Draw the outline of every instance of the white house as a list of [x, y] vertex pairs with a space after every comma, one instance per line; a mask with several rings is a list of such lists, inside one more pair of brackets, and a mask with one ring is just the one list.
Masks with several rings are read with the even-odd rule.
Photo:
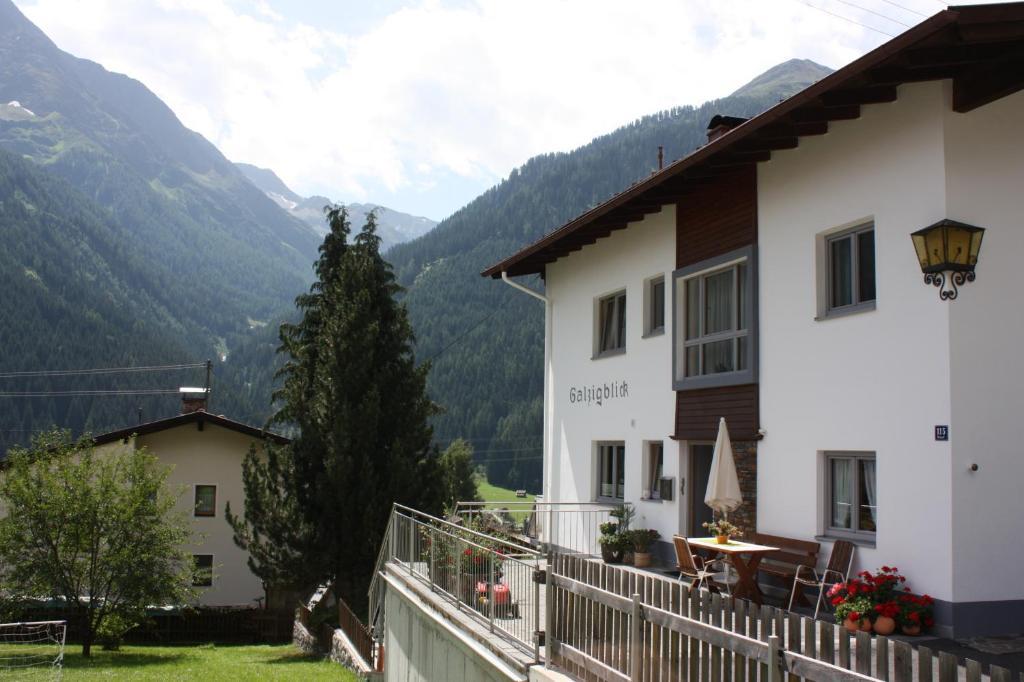
[[248, 567], [249, 554], [234, 543], [232, 530], [225, 517], [226, 506], [230, 503], [233, 513], [242, 516], [245, 500], [242, 478], [242, 462], [252, 446], [262, 449], [264, 440], [281, 445], [289, 441], [285, 437], [204, 411], [205, 400], [186, 400], [183, 414], [99, 435], [94, 438], [97, 448], [144, 448], [158, 459], [160, 465], [172, 467], [167, 482], [174, 490], [184, 490], [177, 507], [191, 518], [195, 535], [194, 542], [188, 549], [194, 556], [197, 568], [194, 584], [198, 592], [198, 603], [207, 606], [257, 606], [267, 595], [262, 582]]
[[[1012, 263], [1024, 261], [1024, 115], [1024, 3], [956, 7], [943, 11], [752, 120], [714, 118], [708, 144], [485, 271], [491, 278], [544, 273], [547, 315], [544, 495], [549, 501], [632, 501], [646, 525], [666, 536], [696, 533], [710, 511], [702, 503], [715, 427], [722, 416], [730, 426], [745, 502], [734, 518], [746, 529], [822, 543], [823, 560], [835, 538], [856, 543], [856, 569], [896, 565], [916, 589], [935, 596], [939, 631], [961, 635], [1020, 631], [1018, 614], [1024, 611], [1024, 544], [1018, 537], [1024, 524], [1024, 463], [1016, 421], [1024, 411], [1024, 362], [1014, 351], [1024, 337], [1024, 307], [1013, 294], [1020, 284]], [[946, 270], [941, 290], [927, 283], [910, 234], [943, 221], [956, 221], [930, 235], [966, 239], [958, 262], [968, 264], [971, 240], [984, 237], [974, 276]]]

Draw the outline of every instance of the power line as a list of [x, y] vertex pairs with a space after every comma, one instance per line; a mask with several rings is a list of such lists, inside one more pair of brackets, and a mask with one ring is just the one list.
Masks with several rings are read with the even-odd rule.
[[834, 17], [870, 30], [892, 38], [897, 37], [893, 34], [873, 27], [855, 20], [833, 12], [805, 1], [806, 0], [795, 0], [795, 1]]
[[892, 22], [897, 23], [909, 29], [910, 25], [896, 19], [894, 19], [885, 14], [869, 9], [849, 1], [850, 0], [835, 0], [841, 3], [879, 17]]
[[[899, 8], [903, 10], [920, 16], [925, 17], [930, 16], [926, 14], [892, 1], [893, 0], [881, 0], [884, 2], [892, 6]], [[944, 3], [939, 3], [944, 5], [945, 7]]]
[[0, 392], [0, 398], [39, 397], [111, 396], [140, 395], [157, 395], [178, 394], [180, 389], [125, 389], [123, 390], [68, 390], [44, 391]]
[[82, 376], [102, 375], [107, 374], [178, 370], [205, 367], [207, 363], [190, 363], [186, 364], [107, 368], [96, 368], [72, 370], [50, 370], [28, 371], [0, 372], [0, 379], [13, 378]]

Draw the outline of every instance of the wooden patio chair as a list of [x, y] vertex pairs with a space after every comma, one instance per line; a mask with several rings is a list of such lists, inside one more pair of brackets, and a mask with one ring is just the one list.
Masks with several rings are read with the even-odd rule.
[[731, 586], [738, 581], [738, 577], [734, 574], [731, 564], [725, 559], [719, 559], [707, 561], [693, 553], [690, 546], [685, 537], [673, 534], [673, 542], [675, 549], [680, 580], [689, 579], [691, 589], [699, 589], [706, 585], [710, 592], [719, 591], [719, 586], [724, 586], [727, 594], [731, 594]]
[[854, 546], [851, 542], [843, 540], [836, 540], [833, 545], [827, 566], [820, 574], [815, 568], [802, 565], [797, 567], [793, 585], [791, 590], [788, 609], [792, 610], [794, 596], [798, 591], [798, 587], [817, 587], [818, 593], [814, 615], [816, 620], [827, 590], [833, 585], [847, 581], [852, 565], [854, 552]]

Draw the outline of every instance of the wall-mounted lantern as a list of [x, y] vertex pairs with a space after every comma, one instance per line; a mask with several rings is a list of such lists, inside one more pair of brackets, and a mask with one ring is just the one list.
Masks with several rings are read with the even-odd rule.
[[[930, 226], [915, 232], [911, 236], [924, 277], [925, 283], [934, 285], [940, 289], [940, 299], [945, 300], [957, 299], [959, 287], [975, 280], [975, 269], [985, 228], [972, 226], [952, 220], [944, 219]], [[946, 287], [948, 272], [950, 287]]]

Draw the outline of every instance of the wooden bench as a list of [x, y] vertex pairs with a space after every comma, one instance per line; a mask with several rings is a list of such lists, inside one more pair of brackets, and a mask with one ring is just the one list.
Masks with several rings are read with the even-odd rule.
[[[813, 569], [817, 566], [820, 543], [760, 533], [754, 533], [753, 543], [779, 548], [779, 550], [765, 555], [759, 567], [759, 571], [782, 580], [786, 584], [787, 594], [785, 603], [789, 603], [790, 596], [797, 602], [807, 606], [811, 605], [803, 594], [803, 585], [793, 582], [798, 566], [803, 565]], [[796, 594], [790, 594], [794, 589]]]

